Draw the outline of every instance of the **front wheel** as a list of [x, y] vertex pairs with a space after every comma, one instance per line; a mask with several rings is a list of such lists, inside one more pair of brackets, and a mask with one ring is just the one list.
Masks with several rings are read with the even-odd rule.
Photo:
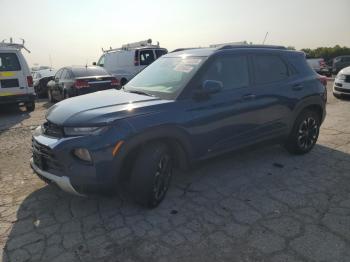
[[287, 150], [291, 153], [296, 154], [304, 154], [309, 152], [313, 148], [317, 141], [319, 133], [320, 125], [320, 116], [315, 111], [305, 110], [298, 116], [294, 124], [293, 129], [286, 142], [285, 146]]
[[136, 202], [149, 208], [153, 208], [159, 205], [164, 198], [168, 190], [172, 176], [173, 166], [173, 160], [169, 148], [165, 145], [161, 143], [152, 143], [145, 146], [138, 155], [133, 165], [130, 181], [130, 188]]
[[25, 105], [27, 112], [31, 112], [35, 110], [35, 101], [30, 101], [32, 102], [27, 102]]

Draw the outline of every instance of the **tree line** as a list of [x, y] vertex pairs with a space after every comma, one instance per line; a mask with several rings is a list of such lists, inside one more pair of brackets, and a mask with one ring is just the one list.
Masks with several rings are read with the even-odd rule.
[[[337, 46], [331, 47], [319, 47], [315, 49], [305, 48], [300, 50], [304, 52], [305, 52], [308, 58], [324, 58], [325, 61], [329, 61], [333, 59], [338, 56], [346, 55], [350, 55], [350, 48], [348, 47], [336, 45]], [[287, 48], [295, 50], [295, 48], [291, 46]]]

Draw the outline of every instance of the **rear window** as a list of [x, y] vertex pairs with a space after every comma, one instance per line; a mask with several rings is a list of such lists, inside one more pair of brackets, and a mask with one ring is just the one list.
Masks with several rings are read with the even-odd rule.
[[155, 59], [153, 50], [144, 50], [140, 51], [140, 65], [149, 65], [153, 62], [154, 62]]
[[21, 69], [21, 68], [17, 55], [13, 53], [0, 53], [0, 71], [20, 71]]
[[275, 82], [280, 81], [286, 79], [289, 75], [287, 66], [279, 56], [271, 55], [256, 55], [254, 58], [254, 71], [255, 79], [257, 84], [263, 84]]
[[98, 67], [91, 68], [87, 67], [88, 68], [83, 67], [85, 68], [72, 68], [73, 73], [75, 77], [82, 77], [93, 76], [97, 76], [108, 75], [108, 73], [104, 68]]

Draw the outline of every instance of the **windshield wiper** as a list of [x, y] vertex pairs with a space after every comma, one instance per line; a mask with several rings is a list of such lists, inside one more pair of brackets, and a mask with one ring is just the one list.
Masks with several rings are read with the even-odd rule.
[[137, 90], [125, 90], [126, 92], [138, 94], [143, 95], [150, 96], [154, 96], [150, 94], [143, 91]]

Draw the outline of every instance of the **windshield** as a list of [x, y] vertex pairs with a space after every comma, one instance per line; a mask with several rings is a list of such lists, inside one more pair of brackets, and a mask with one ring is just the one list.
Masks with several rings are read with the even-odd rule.
[[133, 92], [137, 91], [162, 98], [163, 99], [175, 99], [179, 94], [201, 65], [204, 59], [203, 57], [162, 57], [143, 70], [137, 75], [124, 87], [125, 91]]

